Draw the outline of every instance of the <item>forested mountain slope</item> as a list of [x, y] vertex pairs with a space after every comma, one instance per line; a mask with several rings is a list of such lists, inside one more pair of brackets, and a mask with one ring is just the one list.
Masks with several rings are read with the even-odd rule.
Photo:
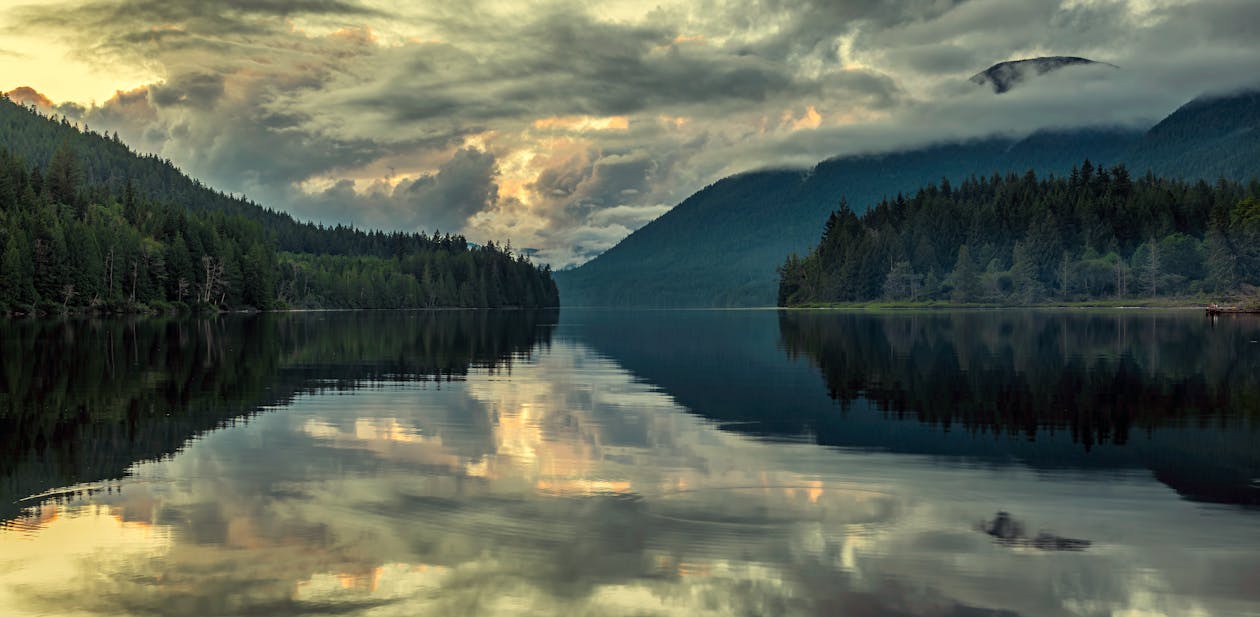
[[1222, 96], [1200, 97], [1186, 104], [1150, 129], [1129, 155], [1126, 162], [1134, 169], [1143, 172], [1149, 170], [1158, 175], [1184, 178], [1213, 180], [1220, 177], [1235, 180], [1247, 180], [1260, 174], [1260, 90], [1249, 90]]
[[768, 306], [776, 302], [777, 268], [790, 253], [804, 254], [817, 243], [823, 223], [843, 199], [859, 215], [882, 199], [912, 192], [944, 178], [957, 184], [974, 175], [983, 177], [1034, 170], [1040, 175], [1064, 175], [1086, 158], [1100, 165], [1126, 164], [1134, 178], [1152, 170], [1168, 178], [1249, 180], [1260, 172], [1260, 95], [1247, 93], [1200, 98], [1182, 107], [1148, 131], [1117, 129], [1038, 133], [1021, 140], [996, 138], [881, 155], [848, 156], [822, 162], [812, 169], [753, 172], [723, 179], [696, 193], [664, 215], [636, 231], [608, 251], [576, 269], [556, 274], [565, 304], [597, 306]]
[[549, 270], [494, 244], [474, 247], [459, 236], [369, 232], [341, 226], [330, 228], [296, 221], [292, 217], [213, 190], [183, 174], [168, 161], [134, 153], [120, 141], [40, 114], [0, 97], [0, 313], [56, 312], [69, 310], [134, 311], [181, 306], [232, 308], [362, 308], [556, 306], [559, 298]]
[[1043, 133], [1020, 140], [996, 138], [957, 144], [945, 144], [899, 153], [845, 157], [824, 161], [809, 171], [789, 170], [753, 172], [723, 179], [700, 191], [603, 254], [575, 270], [560, 272], [556, 275], [564, 304], [598, 306], [773, 306], [777, 287], [776, 268], [789, 253], [806, 253], [817, 241], [821, 225], [842, 199], [858, 210], [883, 198], [916, 191], [920, 186], [946, 178], [959, 182], [979, 170], [1021, 171], [1032, 168], [1066, 174], [1084, 151], [1095, 161], [1116, 162], [1141, 134], [1117, 129]]

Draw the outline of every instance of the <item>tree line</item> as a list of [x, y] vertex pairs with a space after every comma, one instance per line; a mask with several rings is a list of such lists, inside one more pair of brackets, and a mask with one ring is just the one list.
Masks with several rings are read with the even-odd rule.
[[[135, 156], [114, 137], [95, 134], [5, 101], [0, 102], [0, 181], [0, 313], [50, 313], [80, 310], [127, 312], [181, 308], [351, 308], [538, 307], [559, 305], [549, 266], [538, 267], [508, 246], [474, 245], [458, 234], [366, 232], [344, 226], [324, 227], [302, 222], [211, 190], [179, 173], [167, 162]], [[116, 161], [122, 169], [107, 171], [90, 161]], [[59, 140], [46, 159], [39, 158], [51, 139]], [[126, 175], [137, 170], [138, 180]]]
[[827, 219], [820, 243], [805, 257], [793, 255], [779, 268], [779, 306], [875, 300], [977, 302], [1016, 304], [1113, 298], [1172, 297], [1206, 294], [1234, 295], [1260, 283], [1260, 182], [1189, 182], [1152, 176], [1132, 179], [1124, 166], [1095, 167], [1087, 160], [1064, 177], [1038, 177], [1034, 172], [969, 178], [954, 188], [947, 179], [921, 189], [914, 195], [885, 199], [859, 216], [844, 201]]

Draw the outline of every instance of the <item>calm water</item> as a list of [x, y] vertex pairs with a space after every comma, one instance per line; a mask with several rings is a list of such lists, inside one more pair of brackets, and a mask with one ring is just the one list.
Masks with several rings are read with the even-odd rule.
[[324, 313], [185, 320], [0, 322], [0, 615], [1127, 615], [1260, 615], [1260, 319], [1207, 320], [1197, 311], [895, 313], [891, 314], [751, 311]]

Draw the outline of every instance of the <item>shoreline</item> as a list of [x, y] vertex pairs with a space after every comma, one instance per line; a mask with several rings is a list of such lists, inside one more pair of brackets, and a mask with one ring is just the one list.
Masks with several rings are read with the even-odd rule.
[[[566, 307], [570, 309], [648, 311], [762, 311], [766, 310], [811, 311], [922, 311], [1041, 310], [1131, 310], [1149, 309], [1185, 311], [1193, 310], [1210, 312], [1213, 302], [1170, 299], [1126, 299], [1122, 300], [1021, 304], [993, 303], [957, 303], [940, 301], [819, 303], [788, 306], [704, 307], [577, 306]], [[109, 312], [84, 309], [53, 312], [38, 312], [22, 313], [0, 312], [0, 319], [97, 318], [166, 317], [189, 317], [237, 315], [304, 313], [377, 312], [481, 311], [500, 310], [504, 311], [559, 310], [564, 306], [547, 307], [414, 307], [392, 308], [342, 308], [208, 309], [146, 310]], [[1221, 310], [1218, 314], [1254, 314], [1257, 310]]]
[[991, 303], [958, 303], [941, 301], [812, 303], [783, 307], [778, 307], [789, 310], [990, 310], [1031, 309], [1157, 309], [1180, 310], [1204, 310], [1213, 303], [1207, 301], [1179, 299], [1122, 299], [1107, 301], [1046, 302], [1029, 304]]
[[107, 318], [151, 317], [184, 317], [294, 313], [368, 312], [373, 311], [474, 311], [499, 310], [512, 311], [535, 310], [555, 310], [561, 307], [530, 307], [507, 306], [503, 307], [413, 307], [391, 308], [294, 308], [260, 309], [251, 308], [241, 309], [199, 309], [115, 311], [98, 311], [91, 308], [53, 312], [45, 312], [33, 311], [28, 313], [0, 312], [0, 319], [41, 319], [66, 317]]

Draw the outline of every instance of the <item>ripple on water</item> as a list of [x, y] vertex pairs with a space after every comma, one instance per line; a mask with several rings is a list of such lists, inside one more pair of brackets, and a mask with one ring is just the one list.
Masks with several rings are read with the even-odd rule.
[[890, 522], [897, 516], [898, 501], [893, 494], [866, 488], [805, 485], [778, 485], [774, 486], [742, 486], [714, 487], [670, 492], [651, 500], [650, 511], [656, 516], [681, 522], [742, 527], [780, 527], [808, 523], [817, 523], [834, 528], [844, 527], [848, 533], [863, 533]]

